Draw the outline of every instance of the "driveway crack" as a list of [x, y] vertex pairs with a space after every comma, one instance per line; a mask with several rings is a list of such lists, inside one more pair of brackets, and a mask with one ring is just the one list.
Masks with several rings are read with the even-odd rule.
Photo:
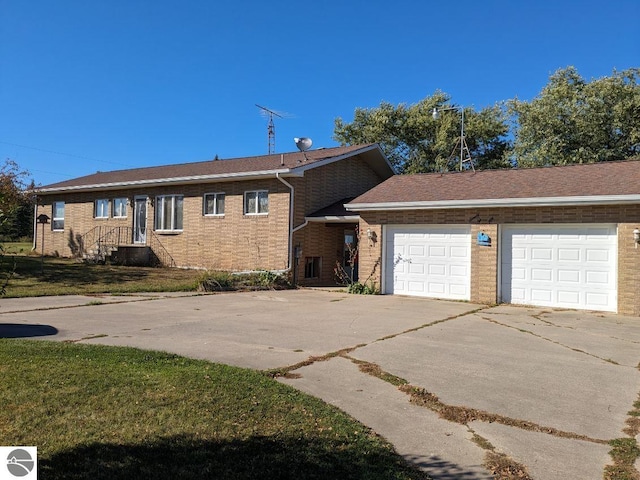
[[497, 325], [519, 331], [519, 332], [531, 335], [535, 337], [575, 352], [583, 354], [599, 360], [605, 362], [615, 365], [620, 365], [619, 363], [612, 359], [600, 357], [600, 356], [590, 353], [580, 349], [569, 346], [555, 340], [548, 338], [526, 329], [512, 326], [498, 321], [492, 318], [484, 316], [479, 316], [484, 320]]
[[478, 308], [431, 322], [399, 332], [391, 334], [385, 336], [374, 340], [368, 343], [364, 343], [342, 349], [337, 351], [331, 352], [318, 356], [311, 356], [307, 359], [292, 365], [263, 371], [268, 376], [275, 378], [279, 377], [292, 378], [299, 378], [299, 375], [292, 372], [303, 367], [311, 365], [317, 362], [323, 362], [335, 357], [340, 356], [353, 360], [348, 354], [359, 348], [365, 347], [371, 344], [391, 339], [406, 334], [469, 315], [475, 314], [492, 307], [490, 306], [483, 306]]

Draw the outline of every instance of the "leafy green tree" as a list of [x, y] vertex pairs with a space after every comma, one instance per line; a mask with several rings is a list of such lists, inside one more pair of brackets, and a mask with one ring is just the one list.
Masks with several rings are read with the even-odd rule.
[[539, 95], [530, 102], [514, 99], [507, 103], [513, 122], [515, 139], [512, 157], [519, 166], [533, 166], [578, 163], [591, 163], [599, 161], [627, 159], [640, 152], [640, 86], [638, 82], [640, 69], [634, 68], [619, 72], [614, 71], [612, 75], [586, 82], [573, 66], [555, 71]]
[[[10, 233], [18, 222], [18, 216], [21, 210], [27, 205], [31, 205], [30, 194], [25, 189], [25, 179], [28, 174], [20, 168], [14, 161], [7, 159], [0, 168], [0, 238]], [[5, 266], [4, 246], [0, 243], [0, 296], [5, 295], [7, 286], [15, 271], [15, 259], [12, 266]]]
[[[368, 109], [356, 108], [353, 122], [347, 123], [340, 118], [335, 119], [334, 139], [343, 145], [352, 145], [366, 143], [379, 143], [382, 150], [398, 172], [411, 173], [457, 170], [460, 164], [460, 143], [459, 145], [462, 109], [451, 104], [449, 95], [438, 91], [413, 105], [400, 104], [395, 106], [387, 102], [382, 102], [379, 107]], [[496, 106], [483, 109], [478, 112], [470, 108], [465, 108], [465, 139], [476, 169], [510, 167], [506, 154], [510, 145], [506, 138], [508, 127], [502, 109]], [[434, 119], [432, 114], [435, 107], [441, 112], [440, 118]]]
[[0, 168], [0, 236], [14, 236], [19, 233], [24, 231], [24, 224], [28, 222], [32, 219], [32, 199], [26, 183], [27, 172], [20, 169], [17, 163], [8, 158]]

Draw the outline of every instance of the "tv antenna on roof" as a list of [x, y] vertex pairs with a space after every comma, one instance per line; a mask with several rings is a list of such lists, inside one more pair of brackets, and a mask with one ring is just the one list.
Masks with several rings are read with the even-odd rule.
[[273, 119], [274, 116], [281, 118], [290, 117], [291, 115], [281, 112], [274, 111], [261, 105], [255, 104], [261, 111], [262, 116], [268, 117], [267, 129], [268, 133], [268, 154], [272, 154], [275, 153], [275, 125]]

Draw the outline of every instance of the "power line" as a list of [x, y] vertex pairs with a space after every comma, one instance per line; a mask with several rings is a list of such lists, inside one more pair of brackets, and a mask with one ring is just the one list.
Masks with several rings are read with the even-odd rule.
[[80, 159], [87, 160], [126, 167], [131, 168], [135, 168], [132, 165], [109, 161], [78, 155], [55, 151], [32, 146], [28, 146], [0, 140], [0, 143], [17, 147], [30, 149], [47, 153], [58, 155], [66, 156]]

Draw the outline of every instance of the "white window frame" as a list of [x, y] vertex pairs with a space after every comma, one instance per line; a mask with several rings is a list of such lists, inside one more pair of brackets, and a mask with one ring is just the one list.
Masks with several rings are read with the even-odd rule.
[[102, 198], [94, 200], [94, 218], [99, 219], [104, 219], [109, 218], [109, 200]]
[[[224, 216], [225, 202], [225, 192], [213, 192], [211, 193], [205, 193], [203, 197], [203, 216]], [[214, 213], [207, 213], [207, 201], [209, 197], [213, 197]], [[219, 211], [219, 199], [222, 199], [222, 211]]]
[[[127, 211], [128, 199], [125, 197], [118, 197], [113, 199], [112, 204], [112, 214], [113, 218], [127, 218]], [[122, 206], [122, 210], [118, 213], [118, 206]]]
[[[174, 194], [162, 195], [156, 196], [155, 203], [155, 208], [154, 229], [159, 232], [183, 232], [184, 208], [184, 195]], [[168, 225], [165, 224], [166, 219], [165, 211], [167, 208], [171, 208], [171, 212], [168, 219], [170, 224]], [[180, 202], [180, 210], [178, 210], [178, 202]]]
[[[65, 201], [53, 201], [52, 204], [52, 220], [51, 224], [52, 231], [64, 231], [65, 211]], [[56, 213], [60, 214], [59, 207], [61, 205], [62, 216], [57, 216], [56, 218]], [[61, 221], [61, 226], [59, 225]]]
[[[244, 191], [244, 215], [268, 215], [269, 211], [269, 194], [268, 190], [254, 190], [250, 191]], [[263, 199], [266, 195], [266, 211], [260, 211], [260, 201], [261, 195]], [[255, 204], [253, 211], [250, 211], [249, 206], [249, 202], [252, 198], [254, 200]]]

